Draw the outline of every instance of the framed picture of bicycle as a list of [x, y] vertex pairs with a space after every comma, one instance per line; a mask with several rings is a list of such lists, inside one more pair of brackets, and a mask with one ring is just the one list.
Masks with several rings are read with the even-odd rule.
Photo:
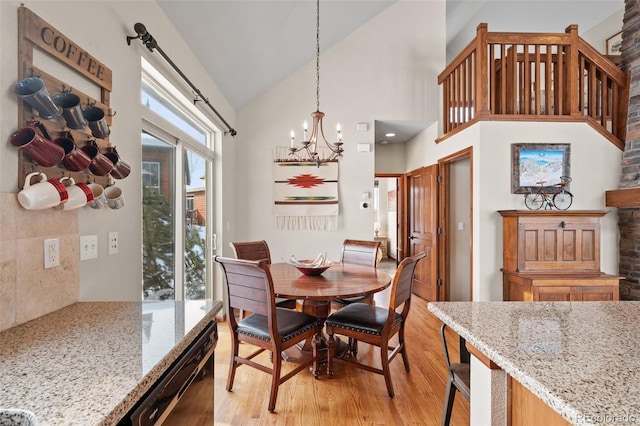
[[524, 143], [516, 143], [511, 145], [512, 149], [512, 174], [511, 178], [512, 194], [522, 194], [534, 191], [542, 186], [550, 193], [558, 192], [559, 187], [555, 185], [561, 181], [560, 176], [570, 176], [570, 144], [546, 144]]

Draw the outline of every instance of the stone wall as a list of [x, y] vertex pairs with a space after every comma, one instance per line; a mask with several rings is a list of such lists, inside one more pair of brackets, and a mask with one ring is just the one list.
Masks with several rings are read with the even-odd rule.
[[[623, 40], [621, 52], [621, 69], [630, 72], [629, 101], [625, 147], [623, 154], [622, 171], [620, 189], [640, 187], [640, 42], [638, 38], [640, 34], [640, 0], [626, 0], [623, 24]], [[620, 283], [620, 298], [627, 300], [640, 300], [640, 206], [627, 208], [618, 208], [618, 216], [620, 237], [619, 256], [619, 275], [626, 277]]]

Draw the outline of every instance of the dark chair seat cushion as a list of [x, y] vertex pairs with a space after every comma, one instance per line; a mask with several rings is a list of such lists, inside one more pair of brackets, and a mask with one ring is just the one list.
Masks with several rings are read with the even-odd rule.
[[451, 365], [451, 372], [453, 373], [455, 380], [455, 385], [466, 398], [469, 399], [470, 391], [470, 364], [464, 363], [455, 363]]
[[[321, 321], [311, 315], [285, 308], [276, 308], [277, 326], [284, 342], [321, 324]], [[249, 335], [262, 340], [271, 341], [268, 326], [268, 320], [266, 316], [253, 313], [238, 323], [238, 333]]]
[[276, 297], [275, 299], [277, 307], [281, 307], [285, 308], [294, 309], [296, 308], [296, 300], [294, 299], [288, 299]]
[[372, 296], [368, 295], [366, 296], [362, 296], [347, 298], [338, 298], [334, 299], [334, 301], [342, 305], [347, 305], [361, 302], [371, 297]]
[[[327, 318], [326, 323], [328, 325], [375, 335], [380, 335], [386, 323], [389, 310], [388, 308], [383, 308], [368, 304], [360, 303], [353, 303], [339, 310], [332, 314]], [[402, 322], [402, 318], [400, 314], [396, 312], [394, 320], [394, 327]]]

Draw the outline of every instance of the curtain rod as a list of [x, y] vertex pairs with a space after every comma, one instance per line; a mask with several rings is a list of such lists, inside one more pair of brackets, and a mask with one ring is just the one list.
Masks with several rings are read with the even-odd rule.
[[156, 49], [160, 54], [183, 79], [190, 86], [197, 96], [194, 100], [194, 104], [199, 101], [204, 101], [205, 103], [228, 128], [228, 133], [235, 137], [237, 133], [227, 122], [210, 103], [208, 99], [203, 96], [201, 92], [185, 75], [169, 57], [164, 52], [158, 45], [156, 41], [151, 34], [147, 31], [145, 26], [141, 23], [137, 23], [133, 26], [138, 36], [126, 36], [127, 44], [130, 45], [132, 40], [136, 39], [140, 39], [145, 46], [152, 52]]

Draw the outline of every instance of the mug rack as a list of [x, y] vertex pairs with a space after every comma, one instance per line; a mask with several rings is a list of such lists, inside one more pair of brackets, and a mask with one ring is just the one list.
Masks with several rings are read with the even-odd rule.
[[[107, 125], [111, 127], [115, 113], [110, 106], [110, 95], [112, 87], [112, 71], [66, 36], [24, 6], [19, 6], [18, 11], [18, 41], [19, 65], [18, 80], [35, 76], [42, 78], [51, 96], [61, 92], [71, 92], [80, 97], [82, 108], [94, 105], [103, 109]], [[53, 140], [62, 133], [70, 132], [78, 149], [94, 139], [101, 150], [112, 146], [108, 136], [104, 138], [95, 138], [88, 127], [80, 130], [69, 129], [62, 114], [52, 120], [43, 119], [27, 104], [19, 99], [18, 106], [18, 129], [35, 120], [40, 121]], [[100, 88], [100, 99], [96, 99], [74, 88], [34, 65], [33, 60], [35, 47], [70, 68]], [[97, 183], [106, 188], [114, 183], [110, 176], [95, 176], [88, 170], [77, 172], [67, 170], [61, 165], [50, 167], [44, 167], [38, 164], [20, 149], [19, 154], [18, 185], [21, 189], [27, 174], [37, 171], [43, 172], [50, 178], [73, 177], [76, 182]]]

